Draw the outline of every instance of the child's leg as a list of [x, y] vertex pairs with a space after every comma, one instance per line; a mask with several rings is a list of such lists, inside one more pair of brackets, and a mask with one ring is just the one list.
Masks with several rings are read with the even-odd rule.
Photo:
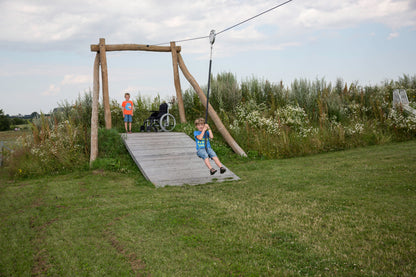
[[125, 122], [125, 127], [126, 133], [128, 131], [127, 124], [127, 122]]
[[220, 168], [220, 173], [222, 174], [226, 172], [226, 170], [223, 166], [216, 154], [211, 148], [208, 148], [208, 151], [210, 155], [214, 161], [216, 165]]
[[221, 168], [222, 166], [222, 164], [217, 156], [216, 156], [212, 158], [217, 166]]
[[132, 122], [129, 122], [129, 127], [131, 133], [132, 130]]
[[209, 168], [207, 169], [209, 169], [213, 168], [212, 167], [209, 161], [209, 158], [207, 158], [205, 159], [204, 160], [205, 165]]
[[209, 156], [205, 149], [199, 149], [197, 152], [198, 157], [199, 157], [203, 159], [205, 164], [208, 168], [210, 170], [210, 174], [212, 175], [216, 173], [218, 171], [213, 168], [212, 167], [209, 160]]

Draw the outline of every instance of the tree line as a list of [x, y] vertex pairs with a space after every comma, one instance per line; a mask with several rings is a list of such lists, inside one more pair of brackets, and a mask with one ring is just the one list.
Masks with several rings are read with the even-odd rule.
[[0, 131], [5, 131], [10, 130], [14, 128], [14, 126], [26, 124], [31, 120], [40, 116], [37, 112], [34, 112], [29, 115], [9, 116], [11, 115], [5, 114], [4, 115], [4, 111], [0, 108]]

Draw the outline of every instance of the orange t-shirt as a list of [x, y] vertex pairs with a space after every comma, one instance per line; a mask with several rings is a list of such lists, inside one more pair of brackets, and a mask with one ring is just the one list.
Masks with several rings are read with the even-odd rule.
[[129, 100], [130, 101], [123, 101], [122, 106], [124, 108], [123, 110], [123, 114], [126, 115], [132, 115], [133, 113], [133, 102]]

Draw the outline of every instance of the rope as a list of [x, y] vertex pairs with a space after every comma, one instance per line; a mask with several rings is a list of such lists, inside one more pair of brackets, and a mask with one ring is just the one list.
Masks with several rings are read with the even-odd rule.
[[[234, 28], [253, 19], [258, 17], [271, 11], [275, 9], [285, 5], [294, 0], [289, 0], [285, 2], [277, 5], [269, 9], [258, 14], [240, 22], [236, 24], [226, 28], [223, 30], [215, 34], [218, 35]], [[210, 36], [199, 36], [201, 37], [197, 37], [188, 39], [177, 40], [174, 42], [183, 42], [197, 40], [208, 38]], [[163, 43], [153, 44], [154, 46], [158, 46], [163, 45], [170, 44], [170, 42], [165, 42]]]
[[[207, 97], [206, 104], [205, 121], [206, 125], [208, 122], [208, 113], [209, 103], [210, 85], [211, 77], [212, 57], [212, 53], [213, 45], [215, 41], [215, 35], [216, 37], [215, 30], [211, 30], [210, 35], [209, 35], [211, 47], [210, 50], [210, 56], [209, 67], [208, 78]], [[204, 135], [205, 144], [205, 148], [208, 152], [207, 147], [208, 133], [209, 131], [207, 130]]]

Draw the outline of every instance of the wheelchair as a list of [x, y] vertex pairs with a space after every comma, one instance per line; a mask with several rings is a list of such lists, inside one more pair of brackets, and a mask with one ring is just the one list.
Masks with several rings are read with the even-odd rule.
[[140, 127], [140, 131], [145, 132], [143, 131], [150, 132], [156, 132], [163, 131], [168, 132], [172, 131], [175, 127], [176, 125], [176, 121], [174, 116], [168, 112], [168, 104], [166, 103], [162, 103], [159, 107], [159, 111], [149, 111], [153, 113], [144, 121], [142, 126]]

